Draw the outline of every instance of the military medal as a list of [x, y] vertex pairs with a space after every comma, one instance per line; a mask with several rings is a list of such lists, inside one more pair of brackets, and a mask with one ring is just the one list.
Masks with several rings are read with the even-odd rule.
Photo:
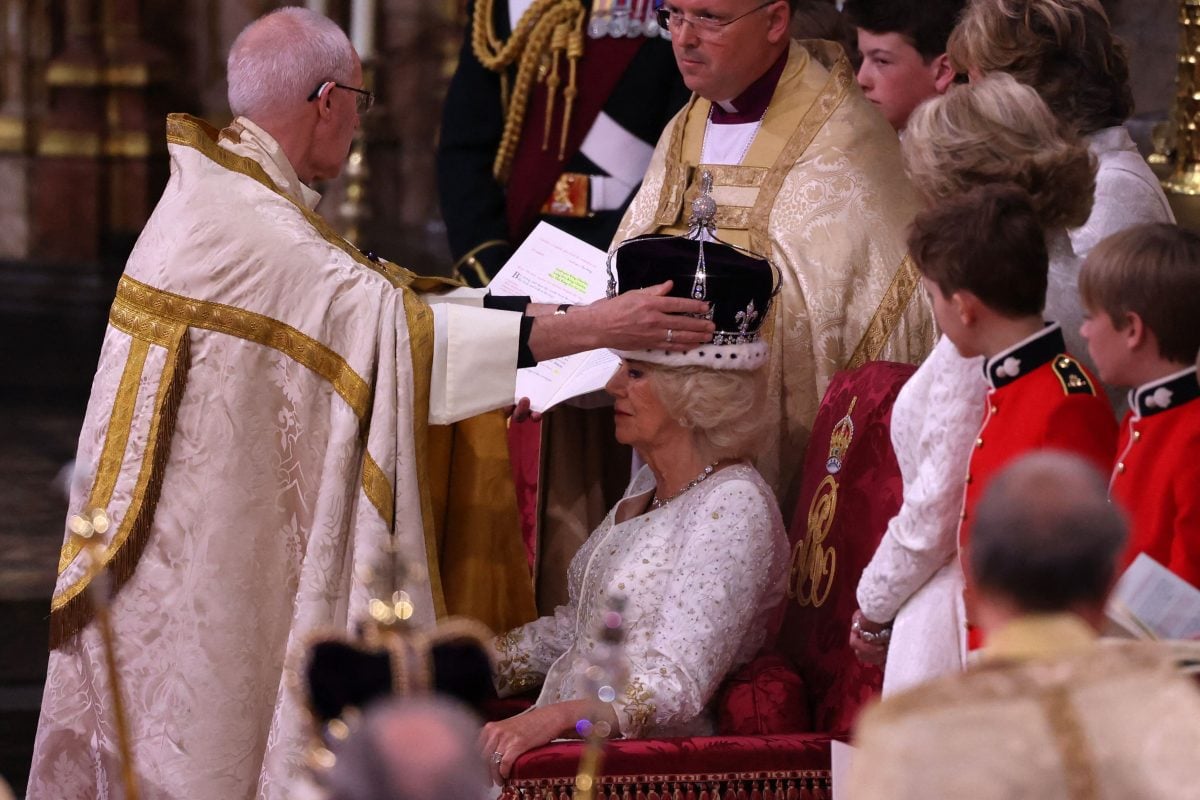
[[595, 39], [602, 38], [610, 34], [610, 22], [612, 15], [611, 7], [614, 0], [593, 0], [587, 31], [589, 37]]
[[614, 38], [621, 38], [626, 36], [629, 29], [629, 10], [628, 6], [629, 0], [614, 0], [614, 6], [612, 12], [611, 20], [609, 24], [609, 34]]

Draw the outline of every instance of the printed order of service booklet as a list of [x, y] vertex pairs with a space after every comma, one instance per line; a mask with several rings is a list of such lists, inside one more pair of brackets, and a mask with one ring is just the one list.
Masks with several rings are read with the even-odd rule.
[[1110, 598], [1107, 610], [1109, 625], [1108, 634], [1144, 639], [1200, 639], [1200, 591], [1145, 553], [1140, 553], [1119, 580]]
[[[607, 253], [544, 222], [540, 222], [488, 285], [495, 295], [528, 295], [533, 302], [552, 304], [584, 304], [604, 298], [607, 282]], [[617, 367], [620, 358], [606, 348], [541, 362], [536, 366], [517, 371], [515, 400], [528, 396], [532, 411], [540, 413], [565, 400], [602, 389]]]

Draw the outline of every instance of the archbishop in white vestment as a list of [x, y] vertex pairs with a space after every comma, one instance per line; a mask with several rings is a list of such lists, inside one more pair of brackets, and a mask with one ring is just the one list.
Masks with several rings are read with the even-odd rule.
[[[167, 121], [172, 176], [129, 261], [117, 291], [79, 444], [70, 508], [74, 514], [104, 508], [111, 523], [103, 538], [103, 558], [120, 590], [111, 604], [134, 759], [144, 798], [282, 798], [302, 766], [305, 713], [288, 677], [298, 667], [310, 630], [340, 628], [363, 614], [367, 595], [359, 569], [377, 562], [392, 535], [409, 558], [436, 557], [423, 469], [427, 421], [446, 422], [512, 401], [521, 315], [455, 304], [431, 308], [417, 290], [434, 287], [397, 266], [370, 261], [329, 229], [312, 210], [320, 197], [301, 182], [274, 139], [243, 117], [220, 133], [195, 119], [174, 115]], [[30, 799], [121, 795], [110, 687], [87, 593], [89, 557], [71, 537], [62, 551], [52, 609], [52, 646], [29, 792]], [[418, 621], [432, 621], [441, 603], [436, 568], [406, 581]], [[457, 346], [456, 331], [470, 329], [470, 346]], [[495, 346], [478, 347], [481, 330]]]

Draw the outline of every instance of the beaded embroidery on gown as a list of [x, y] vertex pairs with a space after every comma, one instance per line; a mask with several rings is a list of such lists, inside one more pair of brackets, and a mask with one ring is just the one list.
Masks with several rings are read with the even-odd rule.
[[613, 702], [624, 737], [705, 735], [712, 732], [712, 716], [707, 709], [721, 681], [734, 668], [752, 658], [766, 642], [774, 609], [783, 601], [788, 549], [782, 518], [770, 489], [755, 469], [739, 463], [720, 470], [660, 508], [617, 522], [618, 513], [630, 511], [625, 503], [643, 503], [656, 484], [648, 466], [638, 471], [620, 504], [613, 508], [572, 560], [568, 574], [569, 602], [548, 615], [497, 638], [497, 689], [504, 695], [529, 688], [546, 674], [538, 706], [578, 698], [577, 677], [588, 666], [587, 653], [596, 646], [600, 619], [610, 595], [625, 595], [626, 644], [629, 678], [626, 691]]

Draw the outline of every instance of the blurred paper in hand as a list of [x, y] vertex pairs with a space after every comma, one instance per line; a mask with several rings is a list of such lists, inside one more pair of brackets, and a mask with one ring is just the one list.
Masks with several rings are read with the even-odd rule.
[[[527, 238], [488, 285], [494, 295], [528, 295], [533, 302], [552, 304], [583, 304], [604, 298], [607, 281], [605, 252], [542, 221]], [[535, 367], [517, 370], [515, 400], [528, 396], [532, 411], [542, 412], [565, 400], [601, 389], [614, 372], [620, 359], [610, 351], [601, 349], [541, 362]]]
[[1200, 591], [1143, 552], [1138, 555], [1119, 580], [1110, 598], [1107, 613], [1110, 623], [1118, 629], [1106, 632], [1142, 639], [1200, 639]]

